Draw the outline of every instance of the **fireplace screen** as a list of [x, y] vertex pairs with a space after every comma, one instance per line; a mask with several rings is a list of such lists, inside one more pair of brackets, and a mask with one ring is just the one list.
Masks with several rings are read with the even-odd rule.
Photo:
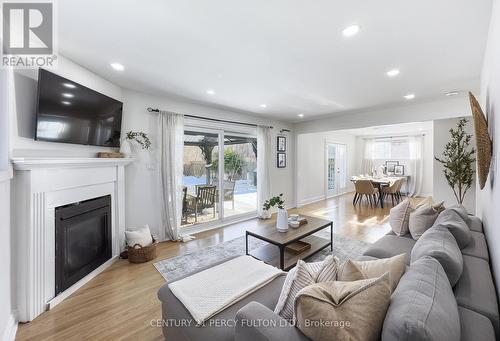
[[55, 211], [56, 241], [55, 260], [56, 284], [55, 291], [56, 295], [65, 290], [90, 273], [111, 258], [112, 253], [111, 242], [111, 195], [58, 207]]

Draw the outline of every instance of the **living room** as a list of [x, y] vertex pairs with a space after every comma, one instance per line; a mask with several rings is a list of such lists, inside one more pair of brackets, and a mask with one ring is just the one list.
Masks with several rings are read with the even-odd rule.
[[[313, 339], [398, 340], [492, 340], [500, 338], [497, 284], [500, 280], [499, 232], [495, 229], [500, 190], [495, 180], [498, 156], [496, 108], [500, 78], [500, 6], [498, 1], [426, 1], [410, 4], [392, 0], [383, 4], [324, 2], [313, 5], [299, 2], [253, 3], [177, 1], [140, 4], [130, 1], [72, 1], [25, 4], [15, 1], [2, 1], [3, 43], [0, 88], [1, 104], [0, 217], [3, 236], [0, 323], [1, 340], [189, 340], [200, 339], [229, 340]], [[404, 306], [419, 306], [415, 311], [405, 311]]]

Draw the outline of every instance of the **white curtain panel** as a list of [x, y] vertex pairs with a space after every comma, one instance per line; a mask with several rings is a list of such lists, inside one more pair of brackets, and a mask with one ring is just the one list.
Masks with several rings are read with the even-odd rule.
[[421, 193], [423, 181], [423, 136], [409, 136], [409, 152], [410, 156], [409, 167], [409, 175], [411, 176], [408, 187], [409, 194], [412, 196], [419, 196]]
[[373, 156], [374, 140], [372, 139], [364, 139], [364, 146], [363, 157], [361, 165], [361, 170], [362, 174], [371, 174], [373, 169], [373, 162], [374, 154]]
[[183, 158], [184, 116], [182, 115], [163, 111], [160, 111], [158, 120], [159, 152], [159, 177], [160, 199], [160, 205], [162, 224], [160, 228], [160, 238], [163, 240], [168, 239], [176, 241], [180, 239], [179, 228], [181, 223], [182, 205], [182, 190]]
[[271, 128], [267, 127], [259, 126], [257, 128], [257, 190], [258, 198], [257, 202], [258, 214], [260, 217], [263, 213], [263, 203], [270, 197], [271, 189], [270, 179], [271, 161], [273, 159], [272, 136]]

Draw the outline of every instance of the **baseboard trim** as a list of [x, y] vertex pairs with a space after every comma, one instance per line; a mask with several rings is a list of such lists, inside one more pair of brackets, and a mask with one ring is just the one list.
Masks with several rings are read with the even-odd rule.
[[320, 196], [313, 197], [302, 200], [298, 203], [297, 207], [301, 207], [312, 203], [320, 201], [325, 199], [325, 197], [324, 195], [320, 195]]
[[15, 341], [18, 326], [18, 322], [16, 320], [14, 316], [15, 315], [11, 313], [7, 322], [7, 323], [2, 340], [3, 341]]

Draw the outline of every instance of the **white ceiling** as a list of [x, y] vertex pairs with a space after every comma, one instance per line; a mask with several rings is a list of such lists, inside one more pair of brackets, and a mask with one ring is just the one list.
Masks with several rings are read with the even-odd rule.
[[[446, 91], [477, 89], [491, 12], [491, 0], [426, 0], [412, 1], [390, 0], [314, 0], [258, 0], [246, 1], [224, 0], [151, 0], [147, 1], [117, 0], [58, 0], [59, 52], [65, 56], [123, 87], [160, 95], [172, 95], [220, 107], [256, 113], [285, 120], [296, 121], [302, 112], [307, 120], [315, 116], [406, 102], [402, 95], [414, 92], [416, 101], [438, 98]], [[343, 37], [342, 30], [353, 22], [361, 25], [361, 33], [348, 39]], [[384, 73], [395, 66], [401, 70], [400, 76], [390, 79]], [[109, 66], [109, 62], [121, 62], [126, 70], [118, 73]], [[205, 92], [210, 88], [217, 93], [211, 97]], [[264, 103], [268, 106], [264, 109], [259, 106]]]

